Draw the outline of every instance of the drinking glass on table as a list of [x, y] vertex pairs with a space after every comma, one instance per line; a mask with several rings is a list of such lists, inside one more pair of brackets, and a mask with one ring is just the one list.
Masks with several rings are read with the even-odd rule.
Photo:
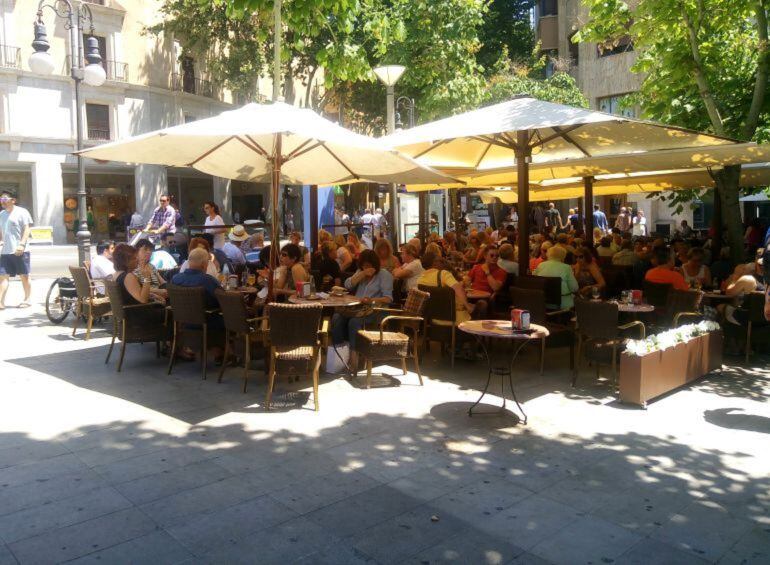
[[591, 291], [591, 293], [593, 300], [599, 300], [600, 296], [600, 292], [598, 287], [596, 286], [592, 286]]

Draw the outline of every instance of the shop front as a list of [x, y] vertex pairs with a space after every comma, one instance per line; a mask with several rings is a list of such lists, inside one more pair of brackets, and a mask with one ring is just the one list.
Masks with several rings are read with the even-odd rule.
[[[96, 173], [86, 174], [87, 202], [87, 217], [88, 227], [94, 241], [105, 239], [126, 240], [126, 225], [135, 208], [134, 175], [130, 174]], [[79, 202], [77, 195], [77, 173], [63, 173], [64, 222], [67, 232], [67, 243], [76, 243], [76, 234], [78, 230]]]

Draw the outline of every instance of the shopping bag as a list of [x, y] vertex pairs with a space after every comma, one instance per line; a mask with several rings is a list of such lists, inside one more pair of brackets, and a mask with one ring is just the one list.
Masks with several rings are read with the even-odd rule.
[[337, 374], [346, 373], [350, 356], [350, 348], [348, 342], [333, 345], [328, 348], [326, 359], [326, 373], [331, 374]]

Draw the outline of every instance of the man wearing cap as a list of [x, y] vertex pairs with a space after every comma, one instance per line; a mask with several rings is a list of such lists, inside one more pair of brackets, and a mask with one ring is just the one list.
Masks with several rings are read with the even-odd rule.
[[0, 218], [0, 310], [5, 308], [5, 299], [9, 283], [9, 278], [18, 275], [21, 280], [24, 292], [24, 300], [17, 306], [21, 308], [30, 307], [31, 284], [29, 279], [30, 269], [30, 256], [27, 246], [30, 235], [30, 228], [33, 222], [29, 212], [16, 204], [15, 196], [8, 192], [1, 192], [0, 197], [1, 210]]
[[240, 248], [240, 244], [244, 241], [249, 238], [244, 226], [239, 224], [233, 227], [228, 237], [229, 241], [224, 244], [222, 251], [226, 256], [229, 262], [234, 265], [239, 264], [245, 264], [246, 260], [244, 255]]

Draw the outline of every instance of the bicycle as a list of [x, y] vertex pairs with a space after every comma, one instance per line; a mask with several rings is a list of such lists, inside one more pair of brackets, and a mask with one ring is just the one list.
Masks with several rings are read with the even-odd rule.
[[63, 322], [71, 311], [75, 316], [75, 311], [77, 300], [77, 294], [73, 279], [66, 277], [58, 277], [50, 286], [46, 296], [45, 308], [48, 319], [55, 324], [59, 324]]

